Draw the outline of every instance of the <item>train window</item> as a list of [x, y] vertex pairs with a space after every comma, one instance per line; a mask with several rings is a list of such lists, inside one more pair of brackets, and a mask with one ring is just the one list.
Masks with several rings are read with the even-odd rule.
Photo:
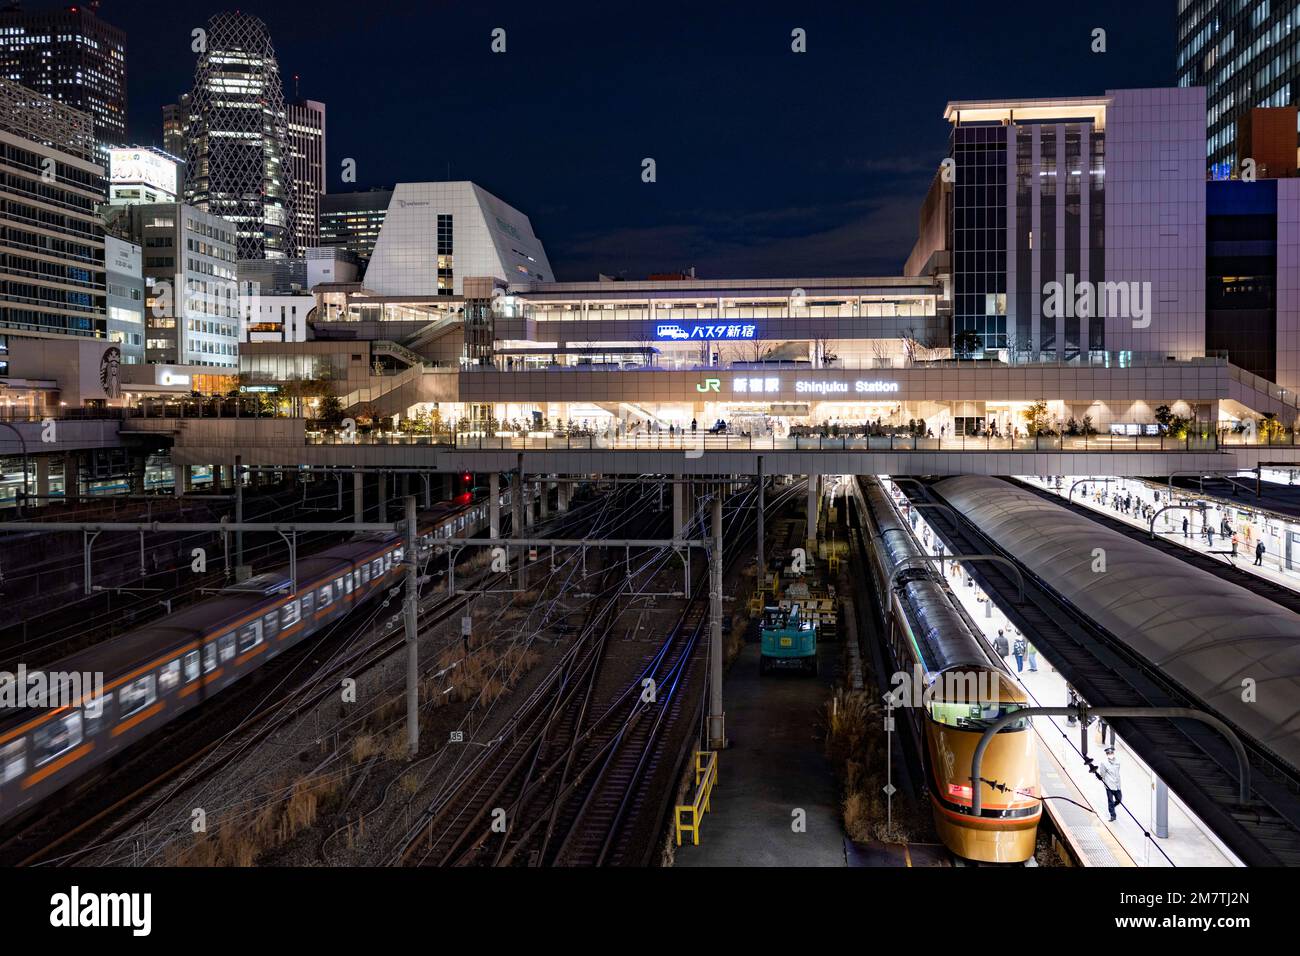
[[315, 591], [307, 591], [300, 597], [301, 605], [301, 616], [305, 621], [311, 617], [315, 603]]
[[22, 776], [26, 770], [26, 739], [19, 739], [4, 746], [3, 751], [0, 751], [0, 782], [6, 783]]
[[198, 678], [199, 673], [200, 652], [196, 651], [191, 651], [185, 655], [183, 661], [184, 679], [187, 684]]
[[[930, 713], [933, 720], [944, 725], [969, 730], [986, 730], [997, 718], [1023, 709], [1021, 704], [1013, 702], [994, 703], [986, 701], [979, 702], [935, 700], [930, 703]], [[1024, 729], [1028, 726], [1028, 719], [1022, 718], [1005, 725], [999, 732], [1012, 731]]]
[[402, 563], [404, 555], [404, 548], [398, 547], [392, 553], [392, 562], [394, 566], [400, 565]]
[[203, 669], [204, 673], [209, 673], [216, 669], [217, 663], [217, 642], [214, 640], [204, 645], [203, 650]]
[[235, 636], [234, 632], [230, 632], [220, 638], [218, 643], [220, 659], [223, 662], [233, 659], [235, 655]]
[[267, 612], [262, 619], [263, 631], [268, 636], [275, 634], [279, 627], [280, 610], [277, 608]]
[[82, 743], [82, 724], [80, 712], [74, 712], [48, 722], [34, 731], [33, 735], [34, 766], [41, 766], [70, 751]]
[[387, 552], [383, 557], [383, 567], [385, 574], [391, 569], [393, 561], [393, 552]]
[[345, 593], [349, 595], [353, 592], [354, 588], [353, 576], [351, 572], [350, 572], [344, 576], [342, 580]]
[[89, 737], [96, 734], [106, 718], [108, 706], [112, 698], [111, 693], [105, 693], [96, 697], [92, 697], [86, 701], [82, 711], [85, 735]]
[[239, 649], [242, 653], [256, 646], [262, 642], [262, 620], [258, 619], [250, 622], [241, 627], [239, 633]]
[[293, 600], [282, 606], [281, 613], [281, 624], [282, 630], [287, 630], [301, 620], [299, 613], [299, 605], [297, 600]]
[[123, 686], [118, 693], [119, 708], [120, 710], [119, 719], [124, 719], [143, 710], [155, 702], [156, 696], [154, 675], [150, 674], [140, 678]]
[[376, 579], [383, 574], [384, 571], [382, 558], [377, 558], [371, 563], [372, 575]]
[[168, 662], [160, 671], [158, 678], [160, 691], [166, 693], [178, 685], [180, 681], [180, 660], [179, 659]]
[[363, 586], [369, 583], [370, 579], [370, 565], [367, 563], [360, 566], [359, 571], [361, 582]]
[[333, 601], [332, 589], [329, 584], [320, 588], [318, 594], [319, 600], [318, 604], [320, 611], [323, 611], [331, 605]]

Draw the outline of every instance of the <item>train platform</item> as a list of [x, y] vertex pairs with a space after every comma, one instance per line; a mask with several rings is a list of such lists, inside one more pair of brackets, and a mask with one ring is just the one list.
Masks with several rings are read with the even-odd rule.
[[[1182, 867], [1187, 866], [1237, 866], [1242, 864], [1171, 792], [1167, 791], [1167, 837], [1155, 837], [1158, 790], [1155, 776], [1120, 738], [1114, 740], [1122, 769], [1123, 802], [1117, 809], [1117, 820], [1109, 821], [1105, 788], [1084, 764], [1080, 748], [1080, 731], [1063, 717], [1033, 718], [1034, 731], [1039, 735], [1040, 779], [1047, 811], [1070, 850], [1086, 866]], [[948, 565], [948, 585], [992, 646], [1000, 628], [1012, 644], [1017, 634], [1013, 625], [959, 564]], [[1007, 666], [1037, 706], [1061, 706], [1069, 700], [1068, 684], [1043, 656], [1037, 654], [1034, 671], [1026, 658], [1019, 669], [1013, 655], [1006, 658]], [[914, 531], [929, 553], [934, 553], [935, 534], [922, 515], [918, 515]], [[1088, 728], [1088, 755], [1098, 762], [1104, 753], [1100, 724]]]
[[[1105, 788], [1083, 763], [1079, 728], [1063, 717], [1037, 717], [1032, 721], [1042, 743], [1039, 749], [1043, 791], [1054, 819], [1064, 823], [1072, 847], [1086, 852], [1088, 865], [1185, 866], [1236, 866], [1233, 857], [1172, 793], [1168, 794], [1168, 838], [1153, 837], [1157, 786], [1155, 775], [1117, 738], [1115, 743], [1122, 770], [1124, 800], [1113, 823], [1108, 820]], [[1067, 682], [1042, 656], [1036, 656], [1037, 670], [1030, 670], [1028, 661], [1018, 670], [1014, 656], [1006, 657], [1008, 668], [1038, 706], [1061, 706], [1069, 701]], [[991, 644], [1001, 628], [1012, 643], [1018, 632], [993, 603], [982, 599], [981, 589], [960, 570], [950, 583]], [[1096, 762], [1102, 758], [1104, 744], [1099, 723], [1089, 728], [1088, 755]]]
[[[1175, 503], [1207, 502], [1208, 507], [1204, 515], [1198, 510], [1171, 510], [1157, 516], [1155, 531], [1160, 538], [1290, 590], [1300, 592], [1300, 520], [1264, 508], [1244, 495], [1240, 500], [1219, 498], [1175, 486]], [[1150, 518], [1143, 515], [1144, 509], [1154, 511], [1170, 503], [1168, 486], [1141, 479], [1110, 478], [1082, 476], [1062, 476], [1059, 489], [1054, 478], [1045, 482], [1041, 476], [1016, 476], [1019, 481], [1068, 499], [1072, 502], [1147, 533], [1150, 529]], [[1116, 493], [1124, 497], [1132, 493], [1135, 506], [1123, 512], [1112, 506]], [[1222, 533], [1225, 519], [1238, 538], [1237, 555], [1231, 555], [1231, 536], [1225, 539]], [[1261, 540], [1266, 548], [1260, 564], [1256, 565], [1255, 549]], [[1207, 523], [1214, 533], [1212, 540], [1203, 533]], [[1070, 496], [1071, 485], [1088, 479], [1087, 484], [1080, 484]], [[1186, 534], [1181, 526], [1185, 516], [1189, 520]]]
[[[819, 713], [828, 698], [840, 649], [839, 643], [820, 644], [818, 677], [792, 672], [758, 674], [759, 643], [747, 643], [730, 667], [723, 684], [729, 747], [719, 754], [719, 782], [712, 795], [712, 810], [702, 818], [699, 847], [686, 843], [676, 850], [675, 865], [688, 867], [845, 866], [847, 861], [834, 772], [818, 738]], [[796, 810], [804, 811], [805, 829], [797, 833], [792, 825]]]

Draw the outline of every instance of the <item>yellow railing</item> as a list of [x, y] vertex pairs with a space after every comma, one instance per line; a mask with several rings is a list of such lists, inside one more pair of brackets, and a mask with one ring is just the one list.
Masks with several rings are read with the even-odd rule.
[[[718, 780], [717, 752], [711, 751], [697, 751], [695, 757], [695, 795], [690, 804], [675, 806], [675, 824], [676, 844], [679, 848], [682, 844], [682, 834], [687, 831], [692, 834], [693, 845], [699, 846], [699, 831], [701, 819], [704, 813], [709, 812], [711, 793]], [[690, 822], [683, 822], [683, 817], [688, 817]]]

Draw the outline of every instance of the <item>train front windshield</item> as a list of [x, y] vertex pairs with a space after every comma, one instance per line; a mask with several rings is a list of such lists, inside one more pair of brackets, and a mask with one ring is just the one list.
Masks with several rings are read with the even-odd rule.
[[[976, 702], [936, 700], [930, 704], [930, 716], [939, 724], [965, 730], [978, 731], [986, 730], [998, 718], [1024, 709], [1025, 705], [1014, 701], [991, 702], [987, 701]], [[1003, 726], [999, 732], [1025, 729], [1028, 725], [1028, 718], [1021, 717]]]

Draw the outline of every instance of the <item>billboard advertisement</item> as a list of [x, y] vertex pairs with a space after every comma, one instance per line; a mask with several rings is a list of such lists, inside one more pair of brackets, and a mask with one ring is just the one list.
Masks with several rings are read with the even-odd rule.
[[123, 148], [114, 148], [109, 151], [110, 157], [109, 170], [110, 184], [143, 184], [175, 196], [178, 188], [178, 170], [176, 162], [150, 150]]

